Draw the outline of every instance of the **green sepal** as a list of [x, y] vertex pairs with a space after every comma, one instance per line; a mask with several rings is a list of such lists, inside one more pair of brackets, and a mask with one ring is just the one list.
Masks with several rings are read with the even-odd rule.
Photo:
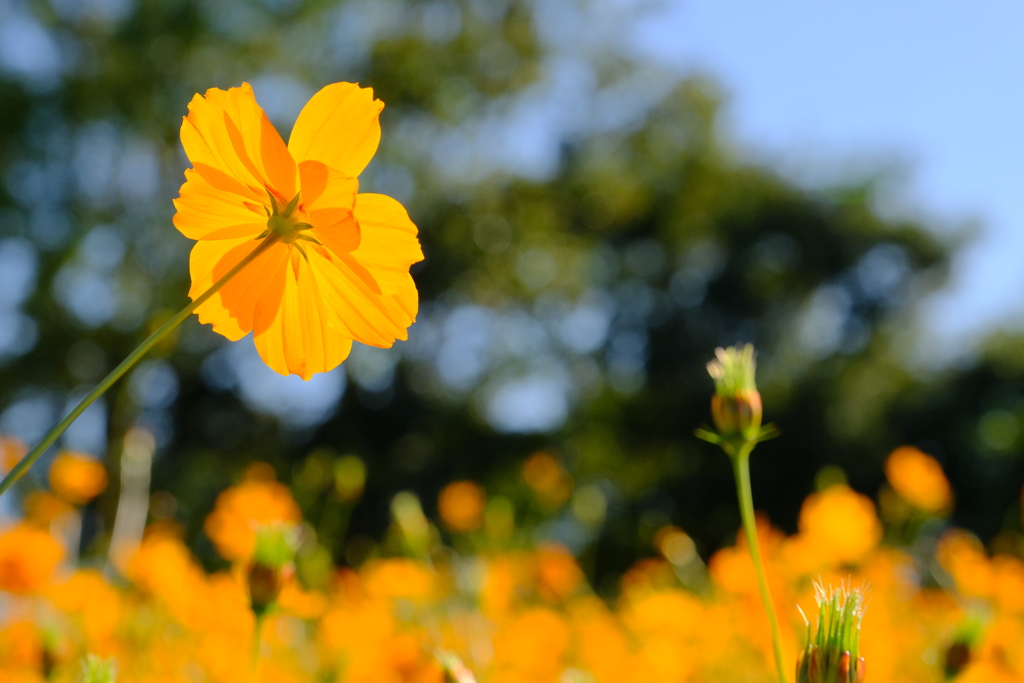
[[300, 197], [300, 193], [297, 193], [285, 208], [283, 215], [287, 218], [292, 214], [296, 207], [299, 201]]
[[725, 441], [716, 433], [704, 428], [699, 428], [694, 431], [696, 437], [712, 444], [721, 446]]

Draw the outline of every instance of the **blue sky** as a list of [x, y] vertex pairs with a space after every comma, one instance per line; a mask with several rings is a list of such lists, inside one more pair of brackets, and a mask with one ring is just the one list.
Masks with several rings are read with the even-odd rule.
[[741, 149], [807, 180], [823, 170], [898, 168], [905, 170], [889, 210], [923, 216], [938, 231], [975, 226], [976, 238], [958, 255], [949, 288], [929, 302], [924, 321], [946, 354], [960, 352], [993, 326], [1024, 327], [1024, 312], [1024, 3], [999, 0], [978, 4], [916, 0], [837, 2], [786, 0], [769, 3], [733, 3], [710, 0], [671, 1], [641, 24], [637, 49], [657, 61], [687, 71], [697, 69], [711, 74], [722, 84], [728, 99], [726, 130], [739, 141]]

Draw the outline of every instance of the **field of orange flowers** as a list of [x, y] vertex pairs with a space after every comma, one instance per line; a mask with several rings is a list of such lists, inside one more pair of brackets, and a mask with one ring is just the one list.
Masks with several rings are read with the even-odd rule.
[[[321, 587], [312, 587], [293, 571], [311, 534], [288, 487], [274, 479], [271, 468], [257, 463], [235, 486], [222, 492], [203, 529], [232, 570], [207, 574], [191, 554], [173, 522], [153, 522], [138, 545], [105, 558], [78, 558], [67, 548], [79, 507], [103, 490], [107, 476], [99, 462], [63, 452], [49, 468], [50, 489], [24, 496], [24, 519], [0, 535], [0, 597], [4, 604], [0, 638], [0, 681], [15, 682], [103, 680], [104, 666], [116, 667], [119, 680], [143, 683], [287, 681], [394, 682], [594, 683], [773, 680], [772, 645], [750, 558], [742, 539], [703, 560], [685, 530], [669, 526], [658, 531], [650, 555], [623, 575], [618, 595], [610, 601], [595, 595], [577, 561], [563, 546], [530, 543], [506, 498], [489, 498], [479, 484], [454, 482], [440, 494], [437, 520], [428, 519], [415, 495], [401, 493], [393, 500], [391, 531], [360, 566], [330, 568]], [[1024, 561], [1006, 555], [988, 556], [977, 538], [942, 524], [955, 498], [937, 462], [910, 447], [894, 450], [886, 464], [887, 483], [875, 501], [840, 482], [825, 486], [804, 501], [797, 533], [788, 537], [759, 519], [759, 536], [791, 672], [809, 630], [797, 608], [813, 615], [813, 582], [865, 584], [869, 595], [860, 642], [869, 681], [1024, 681]], [[522, 484], [550, 510], [567, 501], [573, 482], [552, 454], [538, 452], [525, 461]], [[16, 459], [24, 449], [6, 439], [5, 461]], [[351, 477], [338, 479], [339, 492], [352, 496]]]

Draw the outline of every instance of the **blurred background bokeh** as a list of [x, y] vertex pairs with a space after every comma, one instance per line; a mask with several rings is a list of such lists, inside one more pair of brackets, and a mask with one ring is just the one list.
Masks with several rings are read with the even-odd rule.
[[[357, 80], [384, 101], [382, 148], [361, 179], [361, 190], [388, 193], [404, 203], [420, 229], [426, 260], [413, 270], [421, 295], [421, 312], [408, 340], [388, 350], [359, 346], [339, 369], [308, 382], [278, 376], [261, 363], [249, 338], [232, 345], [193, 318], [79, 420], [60, 446], [103, 459], [111, 484], [84, 512], [81, 547], [109, 545], [119, 500], [144, 511], [149, 481], [148, 520], [176, 520], [198, 556], [212, 569], [222, 563], [202, 527], [218, 493], [262, 461], [289, 487], [337, 564], [359, 564], [381, 542], [396, 492], [414, 491], [434, 517], [438, 493], [453, 480], [475, 480], [486, 488], [493, 520], [512, 514], [525, 542], [558, 540], [574, 552], [599, 591], [613, 592], [621, 572], [653, 550], [654, 533], [671, 523], [689, 532], [702, 556], [733, 542], [739, 523], [730, 465], [721, 452], [692, 435], [708, 417], [711, 382], [703, 366], [718, 345], [755, 342], [766, 412], [783, 436], [760, 447], [751, 463], [756, 505], [780, 528], [793, 532], [802, 500], [816, 488], [842, 479], [872, 497], [882, 488], [884, 459], [896, 446], [913, 445], [939, 459], [958, 495], [952, 521], [1009, 553], [1021, 550], [1020, 488], [1024, 477], [1024, 339], [990, 315], [962, 332], [978, 301], [949, 288], [950, 268], [971, 245], [977, 224], [908, 189], [913, 163], [896, 173], [885, 140], [857, 157], [814, 153], [811, 166], [777, 164], [778, 138], [760, 150], [729, 102], [743, 100], [743, 79], [719, 82], [712, 57], [695, 59], [688, 15], [669, 3], [559, 0], [0, 0], [0, 433], [31, 443], [152, 329], [187, 302], [189, 242], [169, 222], [186, 161], [177, 130], [192, 94], [247, 81], [285, 138], [306, 98], [328, 82]], [[1009, 307], [1008, 280], [991, 277], [974, 288]], [[46, 479], [45, 459], [19, 488], [22, 494]], [[822, 68], [821, 102], [843, 87]], [[1009, 241], [992, 251], [1007, 263], [1020, 254]], [[935, 339], [956, 328], [955, 354]], [[758, 18], [735, 19], [741, 37]], [[20, 503], [7, 497], [4, 514], [16, 514]], [[961, 304], [935, 307], [936, 294]]]

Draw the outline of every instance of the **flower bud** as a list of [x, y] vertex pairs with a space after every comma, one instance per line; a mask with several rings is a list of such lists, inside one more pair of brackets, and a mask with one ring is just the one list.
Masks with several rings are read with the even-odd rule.
[[971, 615], [958, 627], [953, 641], [947, 648], [944, 654], [944, 671], [947, 679], [955, 678], [970, 665], [977, 655], [976, 651], [985, 629], [985, 621], [977, 615]]
[[262, 526], [257, 529], [254, 554], [246, 570], [246, 577], [248, 585], [252, 611], [259, 618], [268, 611], [276, 601], [284, 584], [294, 572], [293, 562], [297, 543], [295, 528], [289, 525], [276, 524]]
[[715, 381], [716, 389], [711, 406], [713, 419], [720, 436], [726, 439], [741, 436], [749, 441], [755, 439], [760, 431], [762, 418], [762, 401], [755, 384], [756, 363], [754, 359], [754, 347], [748, 344], [739, 349], [733, 347], [716, 349], [716, 358], [707, 364], [708, 372]]
[[859, 654], [859, 638], [864, 609], [864, 592], [862, 588], [852, 588], [844, 583], [837, 588], [823, 586], [815, 583], [815, 592], [819, 610], [816, 634], [812, 635], [810, 622], [804, 617], [807, 624], [808, 644], [797, 656], [796, 683], [864, 683], [866, 662]]
[[970, 645], [964, 642], [954, 642], [946, 649], [943, 662], [945, 675], [947, 679], [952, 679], [957, 677], [971, 662], [973, 658], [973, 654]]

